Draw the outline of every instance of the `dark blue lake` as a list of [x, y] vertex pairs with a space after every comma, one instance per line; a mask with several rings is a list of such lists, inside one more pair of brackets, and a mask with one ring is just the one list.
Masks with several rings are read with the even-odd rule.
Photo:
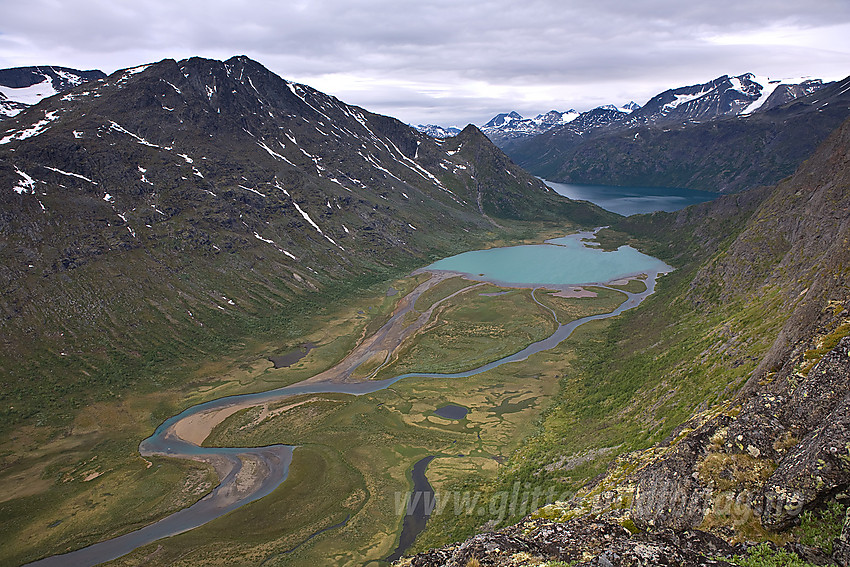
[[465, 407], [453, 404], [448, 404], [434, 410], [434, 413], [439, 416], [447, 419], [456, 420], [460, 420], [465, 418], [469, 411], [469, 409]]
[[571, 199], [589, 201], [605, 209], [625, 216], [662, 211], [672, 212], [694, 204], [710, 201], [718, 198], [721, 194], [704, 191], [680, 188], [632, 187], [626, 187], [595, 185], [565, 184], [542, 180], [550, 187], [560, 194]]

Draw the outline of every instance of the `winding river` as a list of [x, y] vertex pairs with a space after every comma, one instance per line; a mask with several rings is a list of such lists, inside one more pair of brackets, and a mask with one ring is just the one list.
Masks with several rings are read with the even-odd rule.
[[[603, 282], [646, 273], [646, 290], [640, 293], [625, 292], [627, 299], [610, 313], [593, 315], [562, 324], [552, 312], [558, 327], [551, 335], [511, 355], [467, 371], [447, 374], [431, 373], [410, 373], [383, 380], [353, 380], [352, 372], [381, 349], [391, 352], [426, 324], [436, 306], [457, 294], [468, 291], [469, 286], [434, 304], [411, 324], [404, 316], [413, 310], [416, 298], [439, 282], [460, 273], [472, 279], [507, 281], [501, 276], [488, 276], [478, 263], [469, 273], [456, 264], [449, 268], [439, 262], [422, 270], [433, 275], [401, 300], [386, 324], [373, 335], [365, 339], [335, 367], [299, 383], [265, 392], [224, 397], [191, 407], [161, 424], [150, 437], [141, 442], [139, 450], [143, 456], [162, 456], [197, 460], [212, 464], [221, 480], [214, 490], [196, 503], [139, 530], [68, 553], [50, 557], [28, 564], [42, 566], [87, 567], [118, 558], [143, 545], [196, 528], [237, 508], [269, 494], [286, 479], [295, 446], [278, 445], [250, 448], [209, 448], [200, 446], [215, 426], [240, 409], [278, 401], [299, 394], [338, 393], [357, 395], [373, 393], [408, 377], [463, 378], [483, 373], [503, 365], [525, 360], [530, 356], [554, 347], [570, 336], [575, 329], [586, 322], [613, 317], [637, 306], [654, 291], [658, 275], [673, 269], [649, 255], [644, 263], [633, 263], [636, 251], [627, 247], [620, 247], [628, 261], [606, 275], [604, 281], [597, 277], [550, 281], [536, 281], [550, 277], [544, 274], [529, 276], [521, 287], [567, 288], [567, 283], [574, 285]], [[545, 265], [520, 264], [520, 273], [535, 274], [552, 263], [550, 251], [538, 247], [562, 248], [562, 254], [574, 250], [591, 250], [591, 256], [615, 254], [583, 245], [583, 241], [594, 234], [586, 232], [555, 240], [548, 244], [535, 246], [534, 254], [545, 254]], [[480, 251], [485, 254], [507, 249]], [[505, 259], [498, 259], [494, 265], [503, 264]], [[508, 286], [521, 283], [508, 281]]]

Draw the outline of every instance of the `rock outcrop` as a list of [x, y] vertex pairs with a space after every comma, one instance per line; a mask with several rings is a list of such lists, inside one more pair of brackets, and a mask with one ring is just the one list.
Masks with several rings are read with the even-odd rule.
[[649, 536], [643, 533], [632, 534], [629, 530], [614, 522], [579, 519], [561, 523], [538, 519], [526, 521], [497, 532], [480, 534], [463, 543], [434, 550], [400, 561], [398, 565], [413, 567], [463, 567], [476, 563], [495, 567], [539, 564], [543, 561], [560, 561], [571, 565], [609, 567], [614, 566], [672, 566], [691, 567], [726, 566], [731, 564], [720, 557], [731, 557], [736, 550], [720, 538], [706, 532], [693, 530], [678, 533], [668, 530]]

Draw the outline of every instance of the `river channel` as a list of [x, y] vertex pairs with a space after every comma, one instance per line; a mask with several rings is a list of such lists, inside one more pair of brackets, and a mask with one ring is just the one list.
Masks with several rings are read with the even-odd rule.
[[[164, 456], [208, 462], [214, 466], [221, 482], [212, 492], [191, 506], [136, 531], [65, 554], [45, 558], [28, 565], [74, 567], [91, 566], [120, 557], [143, 545], [196, 528], [237, 508], [269, 494], [285, 481], [295, 446], [278, 445], [250, 448], [210, 448], [200, 446], [213, 426], [240, 409], [277, 401], [299, 394], [334, 393], [361, 395], [376, 392], [409, 377], [463, 378], [483, 373], [503, 365], [522, 361], [535, 354], [553, 348], [570, 336], [575, 329], [586, 322], [613, 317], [637, 306], [654, 291], [658, 275], [673, 270], [661, 261], [624, 246], [617, 251], [607, 253], [586, 243], [594, 233], [582, 232], [540, 245], [484, 250], [443, 260], [421, 270], [435, 275], [402, 299], [390, 320], [331, 370], [299, 383], [265, 392], [224, 397], [191, 407], [161, 424], [150, 437], [141, 442], [139, 450], [143, 456]], [[395, 348], [417, 328], [427, 322], [436, 303], [413, 324], [403, 321], [421, 294], [447, 277], [460, 273], [479, 281], [494, 281], [504, 286], [556, 289], [567, 289], [571, 286], [592, 284], [602, 286], [615, 280], [645, 274], [646, 291], [638, 293], [623, 292], [627, 299], [613, 311], [566, 322], [557, 321], [557, 328], [549, 337], [533, 343], [516, 353], [473, 369], [455, 373], [409, 373], [382, 380], [352, 381], [352, 372], [372, 353], [375, 346]], [[220, 416], [197, 438], [181, 433], [186, 424], [205, 416]], [[254, 481], [246, 483], [240, 474], [246, 466], [252, 470]], [[602, 270], [582, 273], [582, 266], [590, 270]], [[465, 255], [467, 262], [455, 261]], [[423, 471], [429, 461], [420, 464]], [[506, 266], [508, 270], [492, 272]]]

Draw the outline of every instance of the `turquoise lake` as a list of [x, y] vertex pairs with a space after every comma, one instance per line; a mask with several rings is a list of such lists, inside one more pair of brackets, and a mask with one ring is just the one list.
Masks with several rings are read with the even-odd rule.
[[561, 286], [591, 284], [600, 284], [625, 277], [644, 273], [667, 272], [673, 269], [659, 259], [646, 255], [628, 246], [623, 246], [615, 251], [606, 252], [596, 247], [587, 245], [583, 240], [593, 237], [591, 232], [582, 232], [561, 238], [553, 239], [544, 244], [518, 246], [467, 252], [440, 260], [430, 265], [425, 269], [461, 273], [473, 279], [490, 281], [510, 285], [544, 285]]

